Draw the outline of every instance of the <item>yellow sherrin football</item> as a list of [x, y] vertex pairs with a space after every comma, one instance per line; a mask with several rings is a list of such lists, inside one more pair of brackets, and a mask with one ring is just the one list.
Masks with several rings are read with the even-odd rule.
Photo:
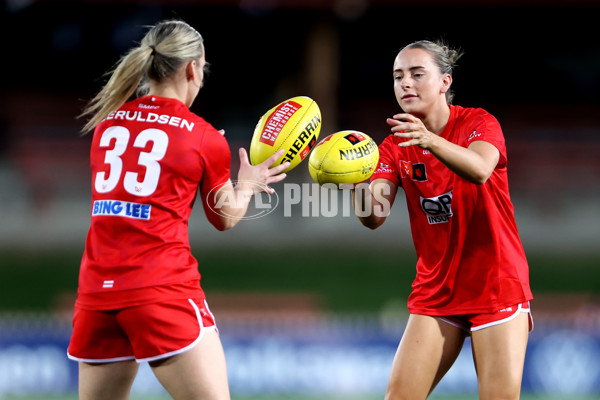
[[284, 149], [285, 153], [276, 161], [274, 166], [290, 160], [290, 165], [284, 172], [292, 170], [307, 156], [316, 143], [321, 127], [321, 113], [317, 104], [313, 99], [303, 96], [297, 96], [289, 99], [279, 104], [268, 111], [262, 116], [256, 125], [250, 147], [250, 160], [253, 165], [261, 163], [280, 149]]
[[378, 164], [379, 156], [378, 146], [368, 135], [357, 131], [347, 130], [331, 134], [319, 142], [310, 155], [308, 166], [310, 174], [314, 181], [321, 185], [328, 183], [340, 184], [359, 183], [369, 179], [374, 172]]

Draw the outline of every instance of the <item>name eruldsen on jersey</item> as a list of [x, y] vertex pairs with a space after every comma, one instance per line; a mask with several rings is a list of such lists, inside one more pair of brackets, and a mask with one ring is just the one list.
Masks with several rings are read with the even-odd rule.
[[164, 125], [169, 125], [187, 130], [192, 133], [194, 122], [190, 122], [184, 118], [169, 115], [143, 111], [128, 111], [120, 110], [111, 112], [107, 117], [106, 120], [125, 120], [159, 124]]

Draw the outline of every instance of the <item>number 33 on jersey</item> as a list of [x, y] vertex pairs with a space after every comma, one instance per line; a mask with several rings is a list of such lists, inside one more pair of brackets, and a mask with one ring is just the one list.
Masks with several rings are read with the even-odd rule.
[[[131, 306], [127, 291], [199, 279], [198, 264], [190, 252], [188, 222], [195, 200], [204, 200], [209, 192], [230, 179], [230, 151], [226, 140], [212, 125], [193, 113], [180, 101], [156, 96], [146, 96], [127, 103], [108, 117], [96, 127], [90, 149], [91, 183], [92, 198], [90, 227], [86, 241], [86, 250], [82, 259], [78, 297], [80, 303], [92, 308], [111, 309]], [[98, 297], [98, 293], [105, 293], [123, 291], [123, 296]]]
[[[104, 162], [110, 166], [110, 171], [98, 171], [94, 178], [94, 189], [100, 193], [107, 193], [113, 191], [119, 183], [122, 174], [124, 173], [123, 186], [126, 191], [133, 195], [142, 197], [151, 195], [156, 190], [161, 170], [159, 162], [166, 153], [169, 142], [169, 137], [164, 131], [152, 128], [144, 130], [138, 135], [133, 143], [134, 148], [145, 149], [149, 142], [153, 144], [149, 152], [141, 151], [138, 160], [138, 165], [146, 167], [146, 172], [142, 181], [140, 181], [139, 173], [131, 171], [123, 171], [123, 162], [122, 157], [126, 150], [130, 140], [130, 131], [122, 126], [111, 126], [102, 133], [100, 141], [100, 148], [107, 148]], [[111, 149], [111, 143], [114, 139], [114, 145]]]
[[[98, 171], [93, 178], [95, 191], [105, 194], [113, 191], [121, 181], [123, 175], [123, 189], [129, 194], [140, 197], [146, 197], [151, 195], [156, 191], [161, 171], [160, 160], [165, 156], [169, 142], [169, 137], [164, 131], [153, 128], [142, 130], [132, 143], [133, 147], [141, 150], [137, 159], [137, 166], [146, 167], [142, 179], [139, 172], [125, 170], [122, 157], [130, 144], [131, 132], [124, 126], [111, 126], [102, 133], [99, 144], [99, 149], [106, 149], [104, 163], [109, 166], [109, 171]], [[102, 215], [119, 216], [145, 220], [150, 220], [151, 205], [124, 201], [103, 199], [94, 201], [92, 212], [93, 216]], [[145, 150], [149, 145], [149, 151]]]

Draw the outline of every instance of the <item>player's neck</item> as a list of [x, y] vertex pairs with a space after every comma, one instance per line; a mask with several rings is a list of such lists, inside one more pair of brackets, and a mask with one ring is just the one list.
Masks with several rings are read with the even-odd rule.
[[447, 124], [450, 117], [450, 107], [445, 103], [437, 107], [425, 116], [422, 120], [425, 126], [429, 131], [434, 133], [438, 135], [442, 132]]
[[185, 93], [185, 89], [176, 85], [168, 84], [155, 84], [157, 85], [152, 85], [148, 94], [160, 97], [176, 99], [184, 103], [186, 99]]

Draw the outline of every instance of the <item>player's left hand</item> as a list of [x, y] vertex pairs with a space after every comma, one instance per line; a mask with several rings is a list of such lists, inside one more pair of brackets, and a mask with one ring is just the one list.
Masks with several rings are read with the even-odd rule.
[[248, 154], [245, 148], [239, 148], [240, 167], [238, 174], [239, 186], [250, 183], [250, 189], [254, 194], [259, 192], [258, 188], [262, 188], [262, 190], [269, 194], [273, 194], [275, 190], [268, 185], [284, 180], [287, 175], [283, 172], [290, 164], [289, 160], [282, 164], [271, 167], [284, 153], [283, 148], [277, 151], [263, 162], [255, 166], [250, 163]]
[[399, 147], [407, 147], [415, 145], [425, 149], [429, 149], [438, 136], [427, 130], [422, 121], [418, 118], [410, 114], [404, 113], [393, 115], [393, 118], [389, 118], [385, 121], [391, 126], [391, 132], [397, 137], [409, 139], [398, 144]]

